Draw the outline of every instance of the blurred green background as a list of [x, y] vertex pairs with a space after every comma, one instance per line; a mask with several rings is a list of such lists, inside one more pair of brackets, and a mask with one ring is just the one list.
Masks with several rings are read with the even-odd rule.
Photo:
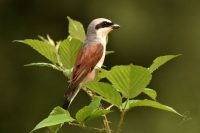
[[[172, 106], [179, 112], [183, 114], [185, 113], [193, 119], [184, 121], [179, 117], [171, 113], [149, 108], [137, 108], [127, 113], [125, 120], [123, 133], [200, 133], [200, 87], [199, 89], [200, 77], [200, 1], [194, 0], [125, 0], [121, 1], [111, 0], [88, 1], [74, 0], [59, 0], [55, 1], [51, 0], [0, 0], [0, 59], [1, 63], [0, 68], [0, 133], [27, 133], [41, 120], [46, 117], [53, 107], [62, 104], [63, 98], [63, 94], [67, 86], [66, 81], [63, 75], [57, 71], [46, 68], [30, 67], [23, 67], [23, 65], [32, 62], [45, 61], [47, 60], [29, 47], [18, 43], [12, 43], [13, 40], [29, 38], [37, 38], [38, 35], [46, 36], [47, 33], [55, 40], [61, 40], [67, 37], [68, 33], [68, 23], [66, 17], [69, 16], [82, 22], [85, 28], [93, 18], [104, 17], [112, 20], [121, 25], [121, 29], [111, 33], [109, 37], [109, 42], [108, 49], [116, 51], [117, 53], [107, 56], [105, 63], [109, 67], [119, 64], [129, 64], [131, 63], [148, 67], [154, 58], [161, 55], [172, 54], [182, 54], [182, 56], [170, 62], [162, 67], [154, 73], [152, 82], [149, 87], [155, 89], [158, 93], [158, 101], [164, 104]], [[88, 103], [89, 99], [84, 93], [80, 93], [71, 108], [72, 114], [79, 108]], [[76, 127], [64, 126], [60, 132], [76, 133], [78, 132], [89, 133], [93, 133], [93, 131], [83, 130]], [[118, 113], [110, 113], [109, 118], [113, 123], [110, 125], [114, 128], [119, 118]], [[97, 119], [93, 125], [99, 125], [101, 124]], [[45, 132], [44, 129], [38, 132]]]

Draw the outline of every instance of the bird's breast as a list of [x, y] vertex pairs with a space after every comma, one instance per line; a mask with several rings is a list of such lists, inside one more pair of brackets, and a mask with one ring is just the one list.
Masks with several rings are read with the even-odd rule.
[[101, 68], [104, 62], [106, 50], [106, 36], [101, 37], [103, 36], [98, 36], [94, 35], [93, 37], [93, 35], [89, 35], [88, 37], [87, 35], [87, 38], [84, 43], [85, 44], [93, 44], [91, 43], [99, 44], [103, 45], [103, 54], [101, 58], [95, 67], [96, 68]]
[[97, 64], [96, 66], [97, 68], [101, 68], [103, 64], [105, 59], [106, 47], [106, 43], [101, 44], [103, 45], [103, 54], [101, 58]]

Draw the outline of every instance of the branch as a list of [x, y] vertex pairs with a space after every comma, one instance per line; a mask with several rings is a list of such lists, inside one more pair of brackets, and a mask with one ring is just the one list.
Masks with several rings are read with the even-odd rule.
[[[104, 127], [104, 131], [106, 131], [106, 133], [111, 133], [111, 128], [110, 130], [109, 122], [106, 115], [103, 115], [103, 121]], [[83, 88], [83, 89], [90, 98], [93, 99], [95, 95], [92, 91], [87, 89], [88, 88]], [[107, 108], [105, 109], [108, 110], [114, 105], [112, 105]], [[103, 107], [102, 106], [102, 108], [103, 108]]]
[[106, 115], [103, 115], [103, 119], [104, 117], [103, 121], [106, 133], [111, 133], [111, 128], [110, 130], [109, 122]]
[[76, 126], [82, 128], [86, 128], [90, 130], [94, 130], [100, 132], [102, 132], [106, 130], [105, 128], [99, 128], [87, 126], [76, 123], [69, 123], [69, 125]]

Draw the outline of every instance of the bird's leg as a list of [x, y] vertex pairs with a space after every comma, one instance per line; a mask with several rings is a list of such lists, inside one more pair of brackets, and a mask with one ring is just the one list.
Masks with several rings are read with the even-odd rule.
[[96, 96], [95, 92], [85, 87], [83, 89], [88, 96], [92, 99]]

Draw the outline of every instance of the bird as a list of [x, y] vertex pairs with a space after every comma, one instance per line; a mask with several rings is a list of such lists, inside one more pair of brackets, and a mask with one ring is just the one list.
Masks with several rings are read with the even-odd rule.
[[78, 88], [80, 83], [84, 82], [91, 81], [95, 78], [96, 74], [96, 70], [102, 67], [105, 58], [106, 48], [106, 43], [108, 33], [109, 33], [113, 30], [120, 28], [120, 25], [114, 23], [110, 20], [105, 18], [97, 18], [93, 20], [92, 20], [88, 26], [85, 39], [82, 47], [78, 53], [73, 69], [72, 74], [71, 80], [68, 86], [67, 90], [64, 95], [65, 99], [63, 106], [64, 109], [68, 109], [68, 108], [76, 94], [77, 88]]

